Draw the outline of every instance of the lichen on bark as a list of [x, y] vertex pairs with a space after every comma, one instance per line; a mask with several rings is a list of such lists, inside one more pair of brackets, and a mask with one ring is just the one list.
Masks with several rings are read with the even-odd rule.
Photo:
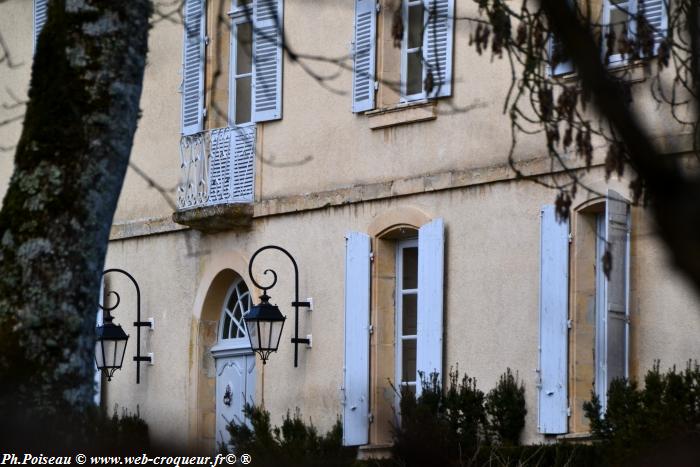
[[23, 130], [15, 153], [15, 167], [0, 213], [0, 413], [30, 418], [34, 415], [74, 413], [90, 405], [93, 397], [95, 315], [97, 308], [100, 276], [107, 247], [109, 230], [125, 174], [137, 124], [147, 48], [148, 22], [152, 6], [149, 0], [50, 0], [48, 18], [37, 43]]

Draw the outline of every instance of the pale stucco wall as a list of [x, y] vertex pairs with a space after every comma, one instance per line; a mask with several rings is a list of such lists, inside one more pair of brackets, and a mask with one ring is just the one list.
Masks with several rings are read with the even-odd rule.
[[[500, 182], [492, 177], [483, 185], [256, 219], [250, 232], [205, 235], [194, 232], [177, 232], [112, 241], [106, 266], [127, 268], [141, 283], [144, 317], [155, 316], [156, 330], [143, 336], [143, 350], [155, 352], [155, 366], [142, 365], [142, 385], [134, 385], [134, 329], [125, 367], [105, 388], [105, 404], [110, 411], [115, 404], [139, 412], [149, 423], [155, 440], [185, 442], [192, 433], [196, 387], [191, 375], [208, 355], [197, 355], [194, 339], [197, 323], [194, 302], [207, 267], [226, 250], [247, 258], [260, 246], [270, 243], [286, 246], [300, 262], [301, 297], [314, 297], [315, 311], [301, 313], [300, 334], [314, 333], [314, 349], [301, 349], [300, 368], [292, 368], [292, 347], [286, 344], [271, 359], [266, 369], [266, 402], [277, 424], [286, 410], [297, 406], [324, 431], [341, 411], [339, 389], [342, 378], [344, 235], [349, 230], [366, 231], [373, 220], [397, 206], [416, 206], [435, 217], [446, 219], [445, 368], [459, 363], [460, 370], [478, 378], [481, 389], [490, 389], [507, 366], [517, 370], [526, 384], [528, 408], [526, 441], [542, 440], [536, 433], [536, 381], [538, 326], [539, 206], [553, 201], [554, 193], [524, 182]], [[439, 101], [437, 120], [376, 131], [369, 130], [368, 117], [350, 113], [350, 73], [346, 71], [330, 85], [347, 93], [339, 96], [324, 90], [297, 65], [285, 60], [283, 120], [259, 125], [258, 154], [264, 160], [259, 175], [263, 198], [326, 190], [352, 185], [411, 177], [453, 169], [476, 169], [470, 183], [489, 172], [488, 167], [504, 162], [509, 138], [508, 125], [500, 110], [507, 83], [506, 63], [479, 56], [467, 45], [469, 29], [465, 21], [456, 26], [454, 98]], [[635, 214], [632, 273], [634, 290], [633, 369], [638, 376], [659, 357], [665, 367], [699, 355], [700, 312], [696, 295], [668, 265], [663, 249], [654, 237], [648, 214]], [[182, 39], [181, 26], [161, 20], [151, 32], [149, 57], [141, 106], [143, 110], [132, 156], [135, 164], [166, 189], [173, 189], [179, 178], [180, 67]], [[352, 33], [352, 2], [285, 2], [285, 28], [296, 51], [327, 56], [345, 56]], [[0, 28], [22, 66], [12, 72], [0, 72], [0, 89], [9, 84], [21, 98], [26, 92], [31, 56], [31, 1], [12, 0], [1, 5]], [[115, 220], [120, 223], [146, 218], [169, 217], [172, 211], [161, 195], [130, 169]], [[271, 257], [268, 264], [280, 272], [280, 284], [272, 291], [273, 298], [291, 319], [290, 267], [281, 258]], [[11, 169], [11, 156], [0, 152], [0, 193], [4, 192]], [[19, 137], [20, 123], [0, 128], [2, 145]], [[458, 2], [458, 15], [468, 14], [475, 7], [469, 2]], [[529, 143], [519, 149], [528, 156], [539, 154]], [[450, 106], [471, 106], [469, 111], [451, 114]], [[283, 342], [288, 342], [293, 322], [287, 322]], [[658, 111], [649, 117], [664, 120]], [[327, 72], [329, 66], [311, 65]], [[134, 321], [125, 315], [121, 323]], [[299, 166], [293, 163], [312, 157]]]
[[[152, 310], [167, 310], [173, 336], [161, 326], [149, 338], [156, 353], [156, 366], [144, 370], [165, 372], [171, 391], [163, 393], [151, 389], [151, 384], [163, 384], [150, 375], [140, 387], [133, 386], [130, 375], [118, 374], [109, 401], [132, 406], [135, 399], [147, 406], [154, 433], [177, 431], [177, 437], [186, 436], [187, 427], [179, 423], [189, 417], [182, 397], [195, 398], [189, 365], [201, 365], [207, 355], [194, 356], [186, 351], [186, 341], [191, 334], [193, 303], [204, 270], [222, 254], [232, 251], [247, 259], [260, 245], [277, 244], [289, 249], [299, 262], [301, 298], [314, 297], [315, 311], [300, 314], [300, 334], [314, 334], [312, 350], [300, 349], [300, 368], [293, 368], [293, 347], [288, 343], [293, 329], [291, 266], [284, 257], [271, 254], [255, 261], [261, 267], [271, 267], [279, 273], [280, 283], [269, 293], [288, 317], [279, 352], [271, 356], [265, 371], [265, 402], [276, 424], [287, 411], [297, 407], [322, 430], [329, 428], [341, 412], [339, 389], [342, 383], [344, 298], [344, 234], [349, 231], [367, 232], [373, 221], [399, 207], [411, 206], [445, 220], [446, 231], [445, 308], [445, 370], [459, 363], [459, 370], [477, 378], [481, 389], [491, 389], [507, 366], [518, 372], [525, 384], [528, 412], [524, 441], [541, 442], [543, 438], [536, 433], [538, 345], [539, 241], [539, 207], [553, 201], [552, 193], [531, 183], [510, 182], [256, 219], [251, 232], [202, 235], [184, 232], [113, 242], [108, 265], [123, 264], [148, 282], [142, 288]], [[665, 263], [662, 250], [650, 233], [649, 219], [634, 210], [632, 276], [632, 375], [639, 376], [659, 358], [664, 366], [679, 365], [700, 354], [697, 336], [700, 331], [700, 306], [696, 296]], [[162, 426], [164, 411], [176, 410], [177, 425]], [[258, 371], [257, 402], [260, 398], [261, 379]], [[625, 193], [623, 181], [616, 188]], [[163, 351], [171, 361], [163, 361]]]

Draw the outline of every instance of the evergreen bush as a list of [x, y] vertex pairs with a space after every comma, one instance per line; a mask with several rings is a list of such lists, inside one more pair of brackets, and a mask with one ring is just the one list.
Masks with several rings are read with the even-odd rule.
[[700, 366], [689, 362], [684, 372], [678, 372], [675, 367], [662, 374], [657, 361], [646, 374], [644, 387], [640, 389], [635, 381], [615, 380], [611, 383], [607, 396], [607, 407], [604, 415], [599, 398], [593, 392], [591, 401], [584, 403], [584, 412], [589, 419], [592, 433], [604, 446], [607, 459], [614, 465], [654, 465], [652, 459], [656, 459], [666, 465], [685, 465], [685, 459], [700, 459], [700, 387]]
[[239, 424], [232, 422], [226, 426], [231, 438], [229, 446], [220, 445], [220, 450], [240, 455], [244, 453], [250, 454], [256, 466], [296, 467], [305, 466], [316, 466], [343, 467], [352, 465], [356, 457], [357, 448], [342, 447], [342, 425], [339, 419], [327, 434], [320, 436], [313, 424], [304, 422], [298, 409], [291, 415], [288, 411], [280, 428], [272, 426], [269, 412], [261, 407], [247, 404], [243, 410], [248, 423]]
[[507, 446], [516, 446], [520, 444], [520, 435], [525, 425], [525, 417], [527, 413], [525, 399], [525, 391], [524, 384], [518, 380], [518, 376], [513, 374], [508, 367], [506, 372], [500, 376], [497, 386], [487, 394], [485, 407], [492, 436], [501, 444]]

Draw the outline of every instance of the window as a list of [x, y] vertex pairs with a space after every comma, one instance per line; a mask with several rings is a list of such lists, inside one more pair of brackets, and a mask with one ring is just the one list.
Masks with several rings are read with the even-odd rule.
[[397, 244], [396, 263], [396, 355], [395, 359], [396, 365], [396, 380], [402, 388], [406, 388], [415, 394], [417, 383], [416, 357], [417, 353], [417, 315], [418, 293], [418, 243], [417, 239], [401, 241]]
[[248, 347], [248, 338], [244, 318], [251, 306], [251, 298], [248, 288], [243, 280], [239, 280], [231, 286], [224, 301], [224, 305], [219, 330], [219, 340], [244, 339], [241, 343]]
[[[610, 190], [607, 199], [584, 207], [575, 213], [571, 241], [568, 222], [558, 223], [553, 206], [544, 206], [541, 216], [540, 340], [539, 393], [539, 411], [538, 428], [541, 433], [550, 434], [587, 431], [588, 427], [582, 408], [583, 402], [590, 399], [591, 388], [595, 389], [604, 410], [606, 405], [607, 391], [612, 380], [628, 377], [629, 307], [629, 244], [630, 226], [629, 204], [618, 194]], [[610, 266], [606, 275], [606, 262]]]
[[[620, 50], [620, 40], [626, 37], [630, 42], [634, 42], [639, 32], [638, 16], [644, 18], [646, 23], [651, 29], [651, 34], [654, 42], [653, 47], [653, 53], [655, 54], [661, 41], [666, 36], [667, 24], [666, 0], [604, 0], [602, 15], [604, 56], [610, 64], [621, 63], [628, 59], [629, 55]], [[607, 51], [607, 37], [610, 32], [614, 33], [615, 41], [614, 50]]]
[[253, 28], [251, 23], [252, 13], [250, 6], [251, 0], [246, 1], [239, 1], [239, 5], [232, 11], [231, 51], [230, 66], [230, 82], [229, 125], [233, 126], [251, 123], [252, 109]]
[[[205, 129], [205, 116], [215, 116], [216, 112], [207, 113], [206, 107], [214, 105], [212, 101], [216, 99], [212, 73], [205, 76], [206, 48], [215, 47], [224, 40], [230, 42], [230, 47], [221, 46], [210, 54], [218, 58], [212, 63], [228, 63], [227, 69], [220, 70], [225, 78], [228, 72], [228, 116], [219, 126], [227, 124], [231, 127], [244, 126], [251, 123], [280, 119], [282, 115], [282, 52], [283, 0], [231, 0], [229, 15], [231, 21], [230, 38], [226, 28], [215, 28], [207, 23], [206, 7], [209, 2], [216, 8], [217, 1], [185, 0], [183, 63], [182, 108], [182, 134], [187, 135], [199, 133]], [[207, 26], [212, 31], [226, 32], [227, 37], [212, 41], [207, 37]]]
[[[442, 219], [436, 219], [416, 229], [406, 226], [389, 231], [374, 239], [363, 233], [353, 232], [348, 234], [346, 243], [345, 312], [345, 351], [343, 396], [343, 445], [381, 445], [391, 442], [390, 426], [395, 420], [397, 405], [395, 388], [405, 387], [419, 395], [421, 390], [419, 374], [442, 373], [443, 323], [444, 226]], [[370, 295], [371, 284], [377, 290]]]
[[404, 36], [401, 44], [402, 56], [402, 71], [401, 75], [402, 91], [401, 90], [402, 98], [408, 101], [411, 100], [423, 99], [425, 97], [424, 86], [423, 59], [423, 52], [424, 6], [422, 0], [405, 0], [402, 5], [403, 9]]
[[[376, 108], [375, 95], [376, 89], [383, 96], [380, 100], [380, 107], [395, 106], [400, 103], [420, 101], [430, 98], [445, 97], [452, 95], [452, 56], [453, 42], [454, 0], [402, 0], [396, 3], [385, 0], [355, 0], [355, 22], [353, 48], [353, 112], [362, 112]], [[397, 5], [403, 25], [403, 35], [399, 49], [394, 47], [391, 35], [392, 23]], [[383, 66], [381, 74], [376, 76], [377, 55], [382, 56]], [[381, 37], [377, 37], [377, 20], [382, 21]], [[400, 81], [399, 90], [394, 89]]]
[[[610, 64], [624, 64], [630, 55], [620, 52], [621, 38], [627, 38], [630, 44], [634, 43], [639, 27], [637, 21], [638, 13], [643, 17], [650, 28], [653, 40], [653, 54], [657, 52], [660, 43], [666, 35], [667, 29], [667, 14], [665, 0], [603, 0], [600, 12], [600, 22], [603, 26], [601, 33], [602, 57]], [[552, 37], [549, 44], [549, 58], [551, 66], [551, 75], [557, 76], [573, 72], [573, 62], [566, 56], [561, 43], [556, 37]], [[612, 31], [615, 37], [613, 48], [608, 57], [608, 36]], [[573, 4], [572, 0], [566, 0]], [[643, 56], [643, 50], [639, 53]]]

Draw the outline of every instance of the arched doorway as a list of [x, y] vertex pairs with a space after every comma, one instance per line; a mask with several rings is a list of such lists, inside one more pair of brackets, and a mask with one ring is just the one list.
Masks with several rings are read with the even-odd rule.
[[246, 403], [254, 404], [255, 378], [255, 357], [251, 349], [245, 325], [244, 318], [251, 306], [250, 290], [241, 278], [236, 278], [230, 286], [224, 300], [217, 332], [217, 343], [211, 349], [211, 353], [215, 360], [216, 378], [216, 430], [215, 435], [217, 450], [221, 444], [227, 445], [230, 438], [226, 427], [229, 422], [242, 423], [244, 419], [243, 409]]

